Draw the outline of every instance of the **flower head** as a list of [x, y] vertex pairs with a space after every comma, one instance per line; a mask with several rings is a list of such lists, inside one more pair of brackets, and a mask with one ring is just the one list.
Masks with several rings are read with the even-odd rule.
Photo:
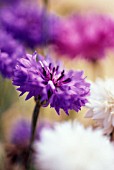
[[[16, 4], [21, 1], [23, 0], [0, 0], [0, 5], [13, 5], [15, 3]], [[31, 0], [27, 0], [29, 1]]]
[[[15, 3], [15, 0], [1, 0], [0, 3], [0, 5], [7, 5]], [[17, 1], [18, 1], [19, 0], [17, 0]]]
[[[11, 131], [10, 140], [12, 144], [23, 146], [28, 146], [30, 140], [31, 132], [31, 123], [28, 121], [24, 119], [21, 119], [21, 120], [15, 123], [15, 127], [14, 129], [14, 125]], [[44, 121], [40, 122], [36, 130], [35, 139], [38, 140], [40, 139], [40, 134], [44, 127], [45, 128], [52, 128], [52, 124], [47, 121]]]
[[9, 34], [5, 31], [4, 30], [0, 30], [0, 73], [1, 73], [3, 77], [7, 78], [11, 78], [13, 76], [13, 72], [16, 62], [16, 60], [22, 56], [25, 52], [25, 50], [23, 46], [18, 42]]
[[[11, 133], [11, 138], [10, 136], [11, 143], [18, 145], [25, 145], [29, 144], [30, 137], [31, 133], [31, 126], [29, 122], [25, 120], [21, 120], [17, 122], [16, 121], [15, 128], [13, 126]], [[37, 133], [36, 136], [37, 138]]]
[[3, 52], [7, 53], [8, 55], [12, 55], [17, 49], [21, 49], [22, 47], [22, 45], [17, 41], [13, 38], [11, 34], [6, 32], [5, 30], [1, 29], [0, 32], [0, 51]]
[[34, 148], [36, 152], [35, 160], [36, 164], [36, 167], [40, 168], [44, 170], [101, 170], [108, 169], [113, 170], [114, 168], [114, 148], [107, 138], [102, 135], [101, 131], [98, 130], [94, 131], [90, 128], [86, 129], [81, 125], [77, 122], [63, 122], [65, 123], [61, 123], [55, 124], [54, 129], [44, 129], [41, 134], [41, 139], [38, 143], [37, 140], [34, 145]]
[[74, 109], [74, 110], [78, 112], [81, 108], [81, 106], [84, 106], [87, 101], [86, 97], [89, 93], [89, 83], [86, 82], [84, 77], [83, 76], [83, 71], [75, 71], [69, 70], [71, 71], [66, 71], [60, 67], [60, 64], [54, 64], [50, 58], [48, 57], [45, 59], [41, 56], [36, 53], [32, 55], [27, 54], [25, 58], [21, 58], [18, 62], [17, 66], [16, 66], [13, 80], [13, 84], [17, 86], [21, 86], [17, 89], [20, 91], [22, 96], [25, 92], [28, 92], [27, 99], [31, 98], [33, 96], [38, 98], [43, 104], [44, 102], [46, 107], [49, 103], [52, 108], [53, 106], [59, 115], [59, 110], [62, 109], [68, 114], [68, 110]]
[[46, 44], [51, 43], [53, 38], [53, 26], [56, 21], [56, 17], [52, 14], [47, 14], [45, 10], [38, 7], [38, 4], [34, 4], [30, 2], [29, 3], [25, 2], [20, 2], [22, 3], [17, 3], [11, 6], [7, 7], [5, 7], [1, 10], [0, 15], [1, 22], [3, 26], [7, 31], [7, 32], [12, 34], [14, 38], [18, 39], [19, 40], [24, 43], [25, 43], [26, 46], [33, 49], [38, 46], [42, 46]]
[[86, 104], [89, 109], [90, 110], [86, 113], [86, 117], [90, 117], [95, 120], [98, 124], [100, 126], [103, 128], [105, 134], [109, 134], [113, 131], [114, 125], [114, 79], [105, 79], [107, 80], [97, 79], [95, 83], [91, 83], [91, 85], [90, 96], [88, 97], [89, 103]]
[[114, 49], [114, 20], [110, 17], [106, 15], [95, 14], [89, 13], [90, 14], [78, 15], [74, 15], [62, 20], [58, 26], [58, 29], [54, 31], [56, 31], [55, 41], [56, 49], [59, 53], [65, 54], [71, 57], [72, 58], [76, 57], [78, 55], [88, 60], [93, 61], [101, 59], [105, 57], [105, 54], [108, 49]]
[[[5, 145], [5, 151], [8, 161], [8, 170], [11, 165], [11, 169], [17, 165], [22, 169], [27, 169], [25, 168], [26, 164], [26, 161], [28, 161], [28, 150], [30, 146], [31, 130], [31, 126], [30, 122], [25, 119], [22, 119], [18, 121], [13, 125], [11, 130], [10, 133], [9, 143]], [[38, 127], [37, 125], [35, 136], [34, 135], [35, 140], [39, 141], [40, 140], [40, 136], [41, 132], [44, 128], [53, 128], [53, 125], [48, 121], [47, 120], [39, 122]], [[34, 149], [31, 149], [30, 154], [33, 155], [34, 153]]]

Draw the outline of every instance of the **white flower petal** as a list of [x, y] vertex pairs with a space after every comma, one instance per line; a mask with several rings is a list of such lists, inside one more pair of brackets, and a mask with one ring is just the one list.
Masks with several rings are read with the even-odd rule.
[[88, 110], [86, 113], [85, 118], [89, 118], [92, 117], [93, 113], [92, 110]]
[[[91, 82], [90, 96], [88, 98], [88, 104], [86, 105], [89, 110], [87, 113], [87, 116], [84, 117], [90, 117], [98, 122], [102, 119], [101, 123], [103, 128], [105, 132], [109, 133], [110, 129], [112, 129], [112, 130], [114, 129], [109, 127], [114, 127], [114, 79], [106, 79], [108, 80], [97, 79], [96, 82], [92, 83]], [[109, 131], [108, 129], [109, 128]]]
[[85, 129], [83, 126], [76, 122], [68, 122], [64, 123], [55, 125], [55, 129], [43, 129], [45, 130], [41, 132], [41, 141], [35, 143], [34, 147], [36, 155], [35, 158], [35, 162], [36, 168], [40, 169], [41, 170], [106, 170], [104, 169], [114, 170], [114, 147], [106, 137], [101, 134], [103, 133], [99, 130], [94, 131], [90, 128]]

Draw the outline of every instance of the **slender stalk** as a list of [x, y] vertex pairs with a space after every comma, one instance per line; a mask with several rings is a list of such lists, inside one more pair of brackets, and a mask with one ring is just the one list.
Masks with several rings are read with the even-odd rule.
[[110, 135], [110, 141], [113, 142], [114, 140], [114, 128], [112, 132]]
[[32, 119], [32, 128], [31, 132], [30, 145], [32, 144], [34, 140], [36, 127], [37, 123], [37, 121], [39, 114], [41, 106], [41, 104], [39, 100], [37, 100], [36, 103], [33, 114]]
[[49, 21], [48, 14], [49, 4], [49, 0], [43, 0], [43, 9], [42, 24], [42, 38], [44, 43], [43, 46], [43, 54], [45, 57], [48, 53], [48, 49], [47, 47], [49, 40], [49, 30], [50, 32], [49, 27]]
[[37, 123], [38, 118], [41, 106], [41, 104], [39, 100], [36, 100], [36, 104], [33, 112], [32, 118], [31, 133], [30, 142], [27, 154], [27, 160], [25, 164], [25, 166], [26, 170], [29, 170], [31, 165], [31, 159], [32, 147], [33, 141], [34, 143], [35, 134]]
[[48, 7], [49, 1], [50, 0], [43, 0], [43, 2], [46, 8]]
[[92, 72], [93, 77], [92, 75], [92, 80], [95, 81], [97, 77], [103, 78], [103, 74], [104, 76], [103, 71], [104, 71], [102, 67], [102, 63], [96, 60], [94, 60], [91, 62], [92, 66], [92, 70], [93, 74]]
[[95, 81], [96, 80], [96, 76], [97, 72], [96, 74], [97, 70], [97, 61], [93, 59], [91, 62], [92, 70], [92, 81]]

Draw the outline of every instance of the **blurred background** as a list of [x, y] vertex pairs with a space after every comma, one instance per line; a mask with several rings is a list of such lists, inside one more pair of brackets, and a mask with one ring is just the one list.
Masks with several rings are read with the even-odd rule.
[[[32, 114], [34, 107], [35, 103], [33, 98], [27, 101], [25, 101], [25, 95], [21, 97], [18, 97], [20, 93], [16, 91], [16, 87], [12, 86], [12, 82], [8, 79], [1, 76], [0, 79], [0, 119], [1, 123], [0, 124], [2, 133], [2, 138], [4, 137], [4, 141], [8, 141], [11, 133], [12, 128], [15, 128], [15, 123], [19, 120], [25, 118], [23, 119], [31, 120]], [[64, 18], [75, 13], [75, 14], [84, 16], [85, 15], [89, 12], [89, 13], [93, 13], [101, 15], [105, 15], [110, 17], [114, 20], [114, 1], [112, 0], [79, 0], [81, 1], [73, 0], [48, 0], [48, 3], [46, 7], [48, 12], [49, 12], [53, 13], [61, 18]], [[112, 77], [114, 76], [113, 72], [114, 64], [114, 51], [112, 50], [108, 50], [105, 55], [105, 59], [98, 60], [97, 64], [93, 64], [95, 63], [89, 61], [89, 62], [83, 58], [82, 59], [75, 57], [72, 59], [69, 57], [64, 56], [64, 54], [59, 54], [54, 51], [50, 52], [50, 48], [48, 49], [52, 56], [56, 57], [57, 58], [63, 62], [65, 67], [69, 69], [73, 69], [77, 70], [79, 69], [84, 70], [84, 75], [88, 77], [86, 78], [89, 80], [93, 80], [93, 81], [98, 77], [106, 78], [108, 77]], [[94, 124], [94, 122], [88, 119], [84, 119], [84, 115], [87, 109], [86, 108], [82, 108], [82, 109], [79, 113], [73, 112], [75, 111], [70, 111], [70, 115], [68, 117], [62, 110], [60, 115], [58, 116], [54, 109], [53, 109], [49, 107], [45, 108], [41, 108], [40, 114], [39, 121], [44, 120], [48, 120], [52, 122], [55, 121], [61, 121], [71, 119], [77, 119], [83, 123], [86, 126], [93, 124]], [[8, 0], [5, 2], [7, 3], [1, 2], [1, 9], [0, 9], [2, 12], [2, 8], [8, 8], [8, 6], [12, 6], [13, 1], [9, 1], [9, 3]], [[38, 6], [42, 8], [44, 7], [46, 2], [42, 0], [39, 0], [37, 3]], [[41, 48], [37, 47], [35, 50], [43, 52]], [[27, 52], [32, 51], [31, 49], [27, 48]], [[37, 2], [31, 1], [32, 5], [33, 4]]]
[[[12, 85], [12, 77], [16, 59], [23, 56], [26, 52], [31, 54], [35, 51], [44, 55], [48, 54], [55, 59], [62, 61], [64, 66], [67, 70], [71, 69], [78, 70], [83, 70], [87, 81], [94, 81], [98, 78], [114, 78], [114, 0], [41, 0], [0, 0], [0, 72], [0, 170], [19, 170], [16, 164], [14, 168], [9, 166], [11, 161], [14, 163], [18, 160], [14, 159], [22, 154], [18, 149], [23, 150], [23, 148], [18, 148], [12, 147], [13, 136], [14, 134], [14, 141], [18, 140], [17, 132], [13, 132], [17, 127], [18, 122], [22, 120], [23, 128], [18, 131], [23, 134], [23, 129], [27, 130], [28, 126], [23, 120], [30, 123], [35, 105], [34, 97], [26, 101], [25, 102], [26, 94], [20, 97], [19, 96], [20, 92], [16, 91], [17, 87]], [[49, 107], [41, 108], [38, 123], [43, 122], [48, 122], [52, 123], [57, 121], [61, 121], [75, 119], [82, 123], [85, 127], [90, 126], [96, 127], [94, 120], [84, 117], [87, 110], [85, 106], [77, 113], [74, 111], [69, 111], [69, 116], [63, 111], [58, 115], [54, 109]], [[10, 159], [6, 160], [4, 158], [7, 154]], [[8, 166], [4, 167], [5, 163]]]

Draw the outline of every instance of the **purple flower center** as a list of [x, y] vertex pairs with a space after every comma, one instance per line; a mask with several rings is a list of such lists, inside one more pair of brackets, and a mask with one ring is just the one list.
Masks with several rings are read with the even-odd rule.
[[58, 88], [61, 88], [61, 85], [64, 84], [69, 83], [71, 80], [71, 78], [65, 78], [65, 70], [60, 71], [60, 67], [58, 65], [55, 67], [53, 67], [52, 63], [49, 63], [49, 64], [45, 61], [41, 61], [40, 59], [39, 64], [40, 64], [42, 69], [41, 72], [41, 76], [43, 80], [43, 82], [42, 83], [47, 86], [48, 97], [49, 99], [55, 90], [56, 92]]
[[50, 107], [54, 107], [58, 114], [59, 114], [60, 109], [63, 109], [68, 115], [68, 110], [75, 110], [78, 112], [81, 108], [81, 106], [84, 106], [87, 101], [86, 97], [89, 93], [89, 88], [90, 84], [85, 81], [85, 77], [83, 77], [83, 71], [76, 71], [70, 70], [66, 72], [63, 68], [62, 70], [60, 63], [57, 64], [53, 63], [52, 59], [47, 57], [45, 59], [41, 56], [34, 52], [33, 56], [29, 55], [29, 54], [24, 58], [20, 59], [16, 67], [15, 68], [15, 72], [13, 82], [14, 85], [19, 86], [21, 86], [17, 89], [22, 92], [21, 93], [20, 95], [22, 95], [26, 92], [28, 92], [28, 96], [27, 94], [26, 100], [34, 96], [35, 98], [40, 100], [40, 101], [44, 107], [48, 106], [50, 103]]
[[47, 68], [46, 66], [47, 62], [45, 62], [45, 64], [41, 61], [38, 62], [41, 64], [42, 70], [42, 79], [45, 81], [43, 82], [46, 86], [48, 84], [53, 88], [51, 89], [55, 89], [55, 87], [59, 87], [61, 84], [62, 83], [67, 83], [71, 81], [71, 80], [72, 79], [68, 78], [65, 80], [63, 80], [64, 76], [65, 76], [65, 72], [64, 70], [60, 72], [59, 70], [59, 66], [57, 64], [57, 67], [52, 67], [52, 63], [51, 62]]

